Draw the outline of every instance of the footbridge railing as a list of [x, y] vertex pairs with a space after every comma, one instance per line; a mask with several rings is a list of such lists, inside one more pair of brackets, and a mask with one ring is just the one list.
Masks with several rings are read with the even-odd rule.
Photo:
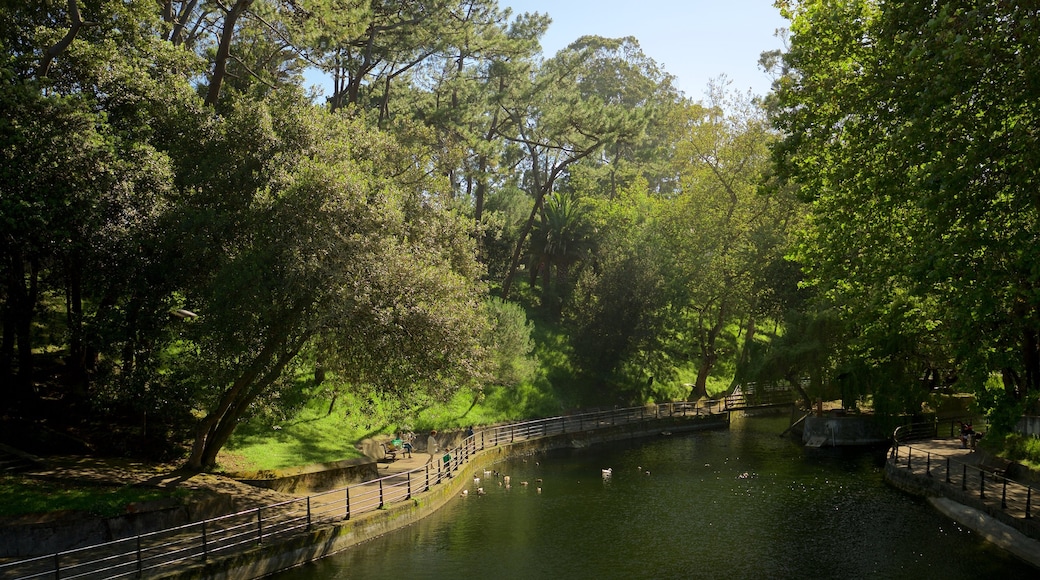
[[170, 573], [172, 566], [194, 564], [304, 533], [316, 526], [358, 517], [426, 491], [450, 478], [476, 454], [488, 448], [560, 434], [584, 432], [668, 417], [689, 417], [713, 414], [710, 409], [690, 403], [667, 403], [648, 406], [605, 410], [488, 427], [465, 438], [459, 445], [445, 450], [442, 457], [434, 457], [422, 467], [346, 487], [152, 532], [137, 534], [111, 541], [32, 558], [0, 563], [0, 579], [74, 578], [85, 579], [146, 578]]
[[724, 398], [724, 409], [730, 411], [783, 406], [795, 404], [797, 392], [789, 386], [783, 385], [761, 385], [750, 384], [737, 387], [732, 394], [728, 395]]

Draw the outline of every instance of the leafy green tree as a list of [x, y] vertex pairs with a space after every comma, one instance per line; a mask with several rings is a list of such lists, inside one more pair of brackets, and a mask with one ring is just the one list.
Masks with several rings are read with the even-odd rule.
[[644, 389], [652, 376], [660, 383], [674, 375], [676, 365], [664, 343], [664, 319], [668, 310], [667, 279], [663, 267], [669, 250], [661, 236], [658, 220], [665, 202], [647, 193], [645, 181], [637, 180], [632, 187], [622, 189], [616, 198], [592, 200], [589, 218], [593, 228], [600, 232], [593, 260], [596, 266], [584, 268], [577, 275], [576, 286], [565, 315], [580, 375], [595, 389], [594, 394], [600, 400], [606, 396], [619, 396], [627, 403], [644, 400], [650, 393]]
[[597, 95], [589, 94], [582, 89], [581, 80], [598, 57], [596, 50], [579, 41], [561, 51], [537, 70], [528, 90], [502, 105], [509, 115], [510, 124], [506, 138], [522, 147], [526, 154], [525, 187], [533, 198], [533, 206], [516, 242], [507, 273], [502, 285], [502, 296], [508, 296], [525, 252], [528, 237], [542, 212], [545, 199], [554, 190], [556, 182], [571, 165], [602, 150], [605, 145], [633, 138], [642, 133], [646, 121], [645, 112], [608, 101]]
[[[299, 96], [284, 95], [259, 104], [242, 103], [225, 123], [226, 139], [252, 149], [264, 181], [231, 183], [241, 205], [226, 208], [212, 236], [228, 236], [226, 218], [237, 224], [216, 253], [199, 264], [201, 285], [184, 292], [201, 317], [184, 329], [196, 348], [194, 377], [209, 377], [198, 390], [206, 415], [200, 420], [188, 466], [195, 469], [212, 467], [221, 448], [249, 407], [290, 377], [305, 348], [320, 351], [323, 367], [348, 383], [409, 397], [423, 393], [442, 398], [484, 373], [484, 359], [478, 344], [487, 323], [467, 219], [439, 208], [433, 195], [444, 185], [426, 180], [415, 157], [384, 135], [365, 129], [362, 123], [313, 112], [305, 117], [295, 115]], [[186, 214], [189, 225], [209, 218], [216, 192], [200, 190], [196, 215]]]
[[[1034, 255], [1038, 206], [1035, 194], [1036, 149], [1027, 145], [1037, 125], [1036, 12], [1015, 4], [957, 2], [934, 5], [893, 5], [851, 1], [838, 3], [810, 2], [782, 5], [792, 24], [791, 49], [783, 56], [787, 74], [778, 80], [775, 102], [776, 123], [786, 136], [775, 151], [782, 174], [798, 185], [802, 196], [813, 204], [800, 258], [828, 300], [842, 306], [843, 320], [852, 328], [867, 328], [872, 341], [862, 359], [865, 367], [911, 368], [901, 382], [910, 390], [919, 389], [920, 378], [956, 359], [956, 377], [981, 392], [991, 372], [1001, 374], [1009, 400], [1019, 400], [1040, 386], [1035, 268], [1025, 256]], [[940, 351], [923, 370], [894, 362], [911, 357], [920, 337], [937, 334]]]
[[[152, 316], [165, 317], [162, 300], [122, 300], [145, 289], [144, 254], [172, 183], [171, 166], [160, 146], [156, 130], [170, 109], [194, 98], [182, 73], [191, 70], [191, 60], [155, 40], [158, 22], [150, 8], [116, 2], [91, 3], [81, 9], [75, 1], [67, 3], [68, 14], [60, 6], [33, 2], [20, 9], [1, 12], [4, 45], [19, 47], [3, 63], [5, 170], [2, 216], [9, 223], [4, 282], [4, 359], [8, 361], [15, 341], [22, 356], [18, 367], [23, 391], [31, 385], [33, 339], [27, 331], [38, 311], [38, 298], [50, 293], [64, 297], [67, 333], [66, 380], [75, 386], [74, 400], [81, 400], [102, 351], [124, 343], [123, 354], [133, 354], [155, 339], [139, 325], [125, 325], [117, 332], [108, 322], [118, 310], [125, 323], [129, 304], [153, 309]], [[76, 33], [63, 29], [70, 21]]]
[[643, 131], [606, 144], [602, 155], [584, 159], [569, 171], [567, 188], [585, 195], [617, 196], [620, 188], [629, 186], [638, 178], [645, 180], [649, 190], [661, 195], [669, 195], [675, 192], [678, 184], [671, 162], [675, 133], [670, 112], [682, 102], [681, 95], [673, 85], [674, 78], [643, 52], [637, 39], [630, 37], [612, 39], [586, 35], [571, 45], [591, 53], [589, 64], [579, 83], [583, 94], [600, 98], [607, 103], [620, 105], [644, 112], [646, 123]]
[[708, 378], [722, 358], [736, 361], [737, 337], [728, 330], [735, 326], [746, 329], [745, 341], [754, 339], [755, 320], [762, 315], [765, 285], [760, 283], [769, 265], [781, 256], [786, 246], [787, 229], [796, 209], [780, 195], [766, 195], [761, 191], [769, 165], [768, 145], [772, 137], [762, 110], [749, 98], [725, 93], [725, 87], [714, 85], [709, 92], [712, 101], [706, 106], [690, 105], [680, 112], [683, 131], [677, 143], [675, 161], [683, 192], [662, 219], [662, 228], [674, 253], [668, 258], [670, 302], [675, 310], [673, 335], [685, 337], [690, 358], [697, 361], [695, 392], [704, 396]]
[[496, 385], [512, 387], [534, 380], [537, 370], [537, 361], [533, 354], [534, 346], [532, 337], [533, 325], [520, 305], [493, 297], [488, 300], [487, 306], [490, 322], [489, 335], [483, 342], [489, 349], [493, 362], [491, 381]]

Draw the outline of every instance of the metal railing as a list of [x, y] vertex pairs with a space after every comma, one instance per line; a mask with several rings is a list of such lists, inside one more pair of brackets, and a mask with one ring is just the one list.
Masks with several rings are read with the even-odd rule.
[[961, 424], [966, 423], [971, 424], [973, 420], [969, 417], [960, 417], [962, 418], [945, 419], [941, 421], [937, 419], [932, 421], [924, 422], [911, 423], [899, 426], [894, 429], [892, 437], [895, 446], [908, 441], [940, 437], [940, 426], [947, 423], [949, 428], [947, 437], [953, 438], [961, 432]]
[[450, 478], [478, 452], [497, 446], [562, 434], [582, 432], [662, 418], [712, 415], [712, 410], [692, 403], [665, 403], [649, 406], [605, 410], [489, 427], [465, 438], [458, 446], [445, 450], [442, 457], [432, 459], [421, 467], [346, 487], [183, 525], [47, 555], [0, 564], [0, 578], [25, 580], [39, 578], [86, 579], [146, 578], [162, 572], [169, 573], [171, 565], [200, 562], [302, 533], [318, 525], [347, 520], [411, 498]]
[[1016, 481], [1005, 476], [1002, 466], [986, 465], [985, 463], [971, 464], [953, 458], [953, 457], [896, 443], [891, 450], [889, 462], [914, 474], [919, 474], [936, 482], [951, 497], [967, 497], [976, 498], [987, 506], [997, 506], [1009, 516], [1016, 518], [1032, 519], [1032, 488], [1030, 484]]
[[743, 410], [758, 407], [769, 407], [789, 405], [795, 404], [796, 391], [792, 387], [785, 385], [760, 385], [752, 390], [742, 389], [726, 396], [723, 400], [725, 410]]

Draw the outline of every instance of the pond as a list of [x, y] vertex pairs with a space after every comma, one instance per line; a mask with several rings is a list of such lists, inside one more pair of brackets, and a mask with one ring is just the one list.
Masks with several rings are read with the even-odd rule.
[[479, 482], [468, 483], [469, 492], [416, 524], [349, 549], [337, 555], [278, 575], [281, 580], [308, 578], [598, 578], [941, 578], [1034, 577], [1037, 572], [932, 509], [928, 504], [883, 483], [884, 449], [805, 449], [794, 440], [777, 435], [788, 425], [785, 418], [734, 419], [729, 430], [681, 434], [540, 454], [499, 464]]

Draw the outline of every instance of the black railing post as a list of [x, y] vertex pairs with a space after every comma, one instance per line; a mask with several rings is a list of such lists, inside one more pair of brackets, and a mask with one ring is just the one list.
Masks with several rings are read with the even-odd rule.
[[307, 496], [306, 500], [307, 518], [307, 529], [310, 530], [312, 526], [312, 519], [311, 500], [311, 496]]
[[350, 497], [350, 489], [348, 486], [345, 490], [345, 515], [344, 519], [349, 520], [351, 516]]
[[1003, 476], [1001, 504], [1001, 508], [1006, 510], [1007, 508], [1006, 496], [1007, 488], [1007, 478]]
[[429, 491], [430, 487], [430, 474], [429, 463], [427, 463], [425, 467], [425, 491]]
[[980, 479], [980, 499], [985, 499], [985, 472], [981, 469], [979, 469]]
[[379, 508], [384, 507], [384, 499], [383, 480], [381, 477], [378, 481], [379, 487]]
[[140, 535], [136, 535], [136, 560], [137, 576], [139, 579], [142, 575], [143, 569], [143, 564], [141, 550], [141, 539]]
[[410, 471], [406, 473], [407, 481], [407, 498], [405, 499], [410, 499], [412, 498], [411, 475], [412, 471]]
[[931, 477], [932, 475], [930, 471], [930, 451], [928, 451], [926, 457], [926, 475], [927, 477]]
[[263, 533], [262, 516], [261, 507], [257, 507], [257, 518], [258, 540], [258, 544], [262, 543], [263, 539]]
[[1027, 486], [1027, 495], [1025, 511], [1025, 519], [1031, 519], [1031, 486]]
[[908, 447], [907, 458], [907, 469], [911, 471], [912, 473], [911, 463], [912, 451], [912, 447]]
[[962, 464], [962, 491], [967, 491], [967, 464]]
[[206, 522], [204, 519], [201, 524], [201, 534], [203, 554], [203, 558], [204, 560], [208, 558], [208, 547], [206, 531]]
[[950, 457], [946, 457], [946, 475], [945, 479], [947, 484], [950, 484], [951, 482], [950, 472], [951, 468], [951, 461]]

